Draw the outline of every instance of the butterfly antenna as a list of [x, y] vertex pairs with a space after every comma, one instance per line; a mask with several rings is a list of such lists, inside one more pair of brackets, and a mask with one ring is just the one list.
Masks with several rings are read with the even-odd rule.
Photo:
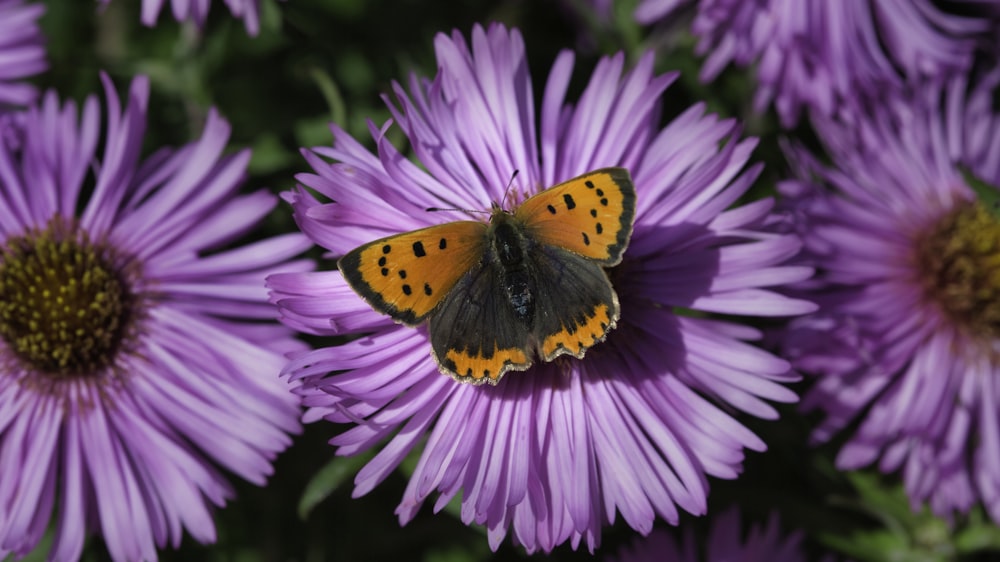
[[[429, 207], [424, 210], [428, 212], [455, 211], [470, 213], [476, 213], [491, 214], [493, 211], [452, 208], [433, 207]], [[505, 189], [504, 196], [501, 202], [500, 208], [505, 208], [504, 206], [514, 180], [517, 176], [520, 170], [515, 170], [512, 175]]]
[[469, 213], [481, 213], [488, 214], [491, 212], [486, 210], [478, 209], [469, 209], [453, 208], [431, 207], [427, 207], [424, 211], [429, 212], [454, 211]]
[[500, 207], [506, 210], [506, 201], [511, 189], [514, 180], [517, 176], [520, 170], [515, 169], [505, 189], [504, 195]]

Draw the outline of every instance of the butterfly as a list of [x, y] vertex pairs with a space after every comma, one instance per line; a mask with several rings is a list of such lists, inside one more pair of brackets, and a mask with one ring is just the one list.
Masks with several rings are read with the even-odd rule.
[[489, 222], [455, 221], [391, 236], [362, 245], [343, 256], [337, 264], [345, 280], [372, 308], [405, 325], [418, 326], [427, 320], [432, 352], [440, 370], [461, 382], [497, 384], [507, 372], [528, 370], [536, 355], [549, 362], [564, 354], [582, 358], [587, 350], [604, 339], [620, 318], [619, 301], [604, 268], [619, 264], [632, 233], [636, 199], [633, 183], [627, 169], [614, 167], [592, 171], [534, 194], [511, 212], [493, 203]]

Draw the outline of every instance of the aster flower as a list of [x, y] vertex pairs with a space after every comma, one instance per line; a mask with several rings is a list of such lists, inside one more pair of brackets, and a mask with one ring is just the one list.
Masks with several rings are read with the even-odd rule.
[[[815, 119], [817, 134], [825, 142], [833, 167], [821, 166], [801, 148], [788, 149], [799, 167], [798, 178], [780, 187], [809, 251], [804, 255], [823, 271], [808, 291], [822, 306], [816, 314], [793, 322], [787, 333], [786, 352], [798, 367], [819, 376], [803, 406], [827, 414], [815, 437], [822, 442], [855, 423], [836, 460], [841, 469], [855, 469], [874, 463], [885, 473], [900, 471], [914, 508], [927, 501], [939, 516], [966, 511], [981, 501], [995, 522], [1000, 520], [1000, 336], [1000, 228], [994, 203], [979, 197], [963, 168], [987, 183], [1000, 185], [1000, 120], [991, 107], [997, 75], [968, 90], [961, 79], [942, 87], [924, 88], [911, 96], [843, 111], [836, 119]], [[979, 193], [996, 197], [995, 188], [983, 187]]]
[[21, 82], [26, 78], [39, 73], [47, 68], [44, 40], [37, 22], [44, 12], [44, 6], [40, 4], [29, 4], [19, 0], [0, 0], [0, 110], [5, 104], [24, 105], [31, 103], [37, 97], [37, 91], [32, 85]]
[[[102, 131], [97, 98], [88, 98], [80, 110], [49, 93], [39, 107], [2, 121], [0, 156], [0, 229], [3, 239], [0, 253], [0, 545], [1, 552], [23, 555], [36, 546], [52, 520], [55, 524], [50, 559], [78, 559], [88, 532], [100, 533], [113, 560], [156, 560], [156, 547], [178, 546], [184, 530], [201, 543], [215, 540], [210, 505], [221, 506], [233, 494], [223, 470], [263, 485], [276, 455], [290, 444], [289, 432], [298, 431], [297, 400], [278, 377], [286, 353], [300, 348], [287, 329], [274, 322], [263, 284], [264, 275], [280, 270], [303, 271], [309, 263], [287, 260], [304, 249], [304, 236], [292, 234], [229, 248], [272, 209], [277, 199], [268, 193], [236, 194], [250, 156], [247, 150], [223, 155], [230, 127], [212, 110], [201, 139], [175, 150], [163, 149], [140, 161], [149, 84], [145, 78], [134, 79], [123, 111], [110, 81], [104, 77], [108, 101], [107, 127]], [[103, 157], [97, 155], [98, 138], [104, 138]]]
[[794, 125], [804, 107], [830, 116], [842, 103], [859, 93], [878, 94], [932, 77], [945, 78], [964, 74], [971, 66], [978, 39], [995, 30], [985, 18], [960, 17], [942, 12], [929, 0], [749, 0], [643, 0], [634, 13], [639, 22], [649, 24], [671, 16], [683, 7], [694, 6], [693, 32], [699, 39], [697, 53], [708, 56], [700, 73], [703, 81], [712, 81], [730, 62], [743, 67], [756, 64], [757, 94], [753, 104], [761, 112], [773, 101], [784, 126]]
[[[171, 12], [175, 20], [180, 22], [191, 21], [201, 28], [205, 25], [213, 0], [169, 0]], [[233, 16], [243, 21], [248, 34], [255, 37], [260, 31], [260, 0], [222, 0]], [[141, 0], [141, 22], [150, 28], [155, 26], [167, 0]], [[99, 0], [104, 6], [112, 0]], [[219, 0], [214, 0], [217, 5]]]
[[699, 540], [692, 525], [684, 528], [683, 540], [677, 541], [671, 533], [661, 529], [656, 530], [648, 536], [635, 538], [632, 543], [621, 548], [615, 556], [609, 557], [610, 562], [805, 562], [807, 558], [801, 546], [803, 535], [800, 530], [784, 536], [781, 531], [779, 518], [776, 513], [771, 515], [765, 525], [753, 524], [744, 535], [739, 509], [731, 508], [712, 519], [711, 526], [707, 536]]
[[338, 271], [271, 276], [268, 283], [287, 323], [305, 332], [354, 338], [292, 359], [286, 372], [312, 389], [309, 418], [356, 424], [331, 440], [342, 456], [381, 448], [356, 477], [355, 496], [370, 492], [419, 444], [423, 449], [396, 514], [406, 524], [433, 493], [435, 512], [461, 493], [461, 519], [487, 527], [490, 546], [496, 548], [509, 531], [528, 551], [549, 550], [562, 543], [598, 545], [602, 527], [620, 514], [630, 526], [646, 534], [657, 516], [676, 524], [679, 510], [704, 514], [709, 477], [734, 478], [740, 473], [744, 448], [762, 452], [766, 445], [732, 417], [731, 408], [769, 419], [778, 415], [766, 400], [792, 402], [797, 397], [780, 383], [796, 380], [787, 363], [747, 343], [761, 336], [755, 329], [735, 323], [675, 312], [675, 307], [701, 311], [764, 316], [799, 314], [814, 307], [768, 289], [809, 277], [810, 269], [780, 265], [800, 248], [796, 237], [761, 232], [772, 202], [763, 200], [727, 210], [745, 192], [761, 168], [746, 165], [755, 141], [740, 139], [737, 123], [706, 114], [698, 104], [659, 130], [659, 101], [676, 75], [654, 76], [651, 55], [626, 72], [622, 55], [602, 59], [576, 104], [564, 99], [575, 60], [571, 52], [560, 53], [547, 80], [538, 122], [521, 33], [497, 25], [473, 30], [470, 46], [459, 32], [438, 35], [435, 44], [440, 71], [433, 80], [412, 76], [408, 89], [394, 84], [395, 101], [385, 99], [421, 166], [402, 157], [383, 134], [392, 122], [370, 129], [378, 148], [374, 155], [336, 126], [333, 145], [304, 153], [315, 172], [298, 177], [304, 186], [288, 195], [301, 229], [335, 256], [385, 235], [471, 216], [460, 211], [425, 212], [428, 206], [486, 210], [511, 185], [511, 198], [521, 198], [592, 169], [621, 165], [631, 170], [638, 196], [634, 232], [623, 262], [609, 273], [621, 301], [621, 319], [606, 341], [588, 350], [585, 359], [537, 363], [527, 371], [508, 374], [497, 386], [461, 384], [437, 371], [426, 331], [402, 326], [375, 312], [347, 286]]

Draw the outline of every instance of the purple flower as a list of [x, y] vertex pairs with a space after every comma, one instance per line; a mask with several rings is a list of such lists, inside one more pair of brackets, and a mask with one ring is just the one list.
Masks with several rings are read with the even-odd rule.
[[0, 0], [0, 110], [5, 104], [24, 105], [31, 103], [37, 96], [36, 88], [20, 81], [41, 72], [47, 68], [44, 40], [37, 22], [45, 9], [42, 4], [26, 4], [21, 0]]
[[[174, 18], [180, 22], [190, 21], [203, 28], [208, 17], [212, 0], [169, 0], [170, 8]], [[260, 0], [222, 0], [233, 16], [243, 21], [248, 34], [255, 37], [260, 31]], [[154, 27], [168, 0], [141, 0], [141, 22], [148, 27]], [[106, 5], [112, 0], [99, 0], [102, 4]]]
[[646, 537], [639, 537], [618, 551], [617, 555], [608, 559], [614, 562], [804, 562], [808, 559], [801, 546], [803, 535], [800, 530], [787, 535], [782, 535], [778, 515], [772, 514], [765, 525], [752, 525], [744, 537], [739, 509], [731, 508], [723, 513], [714, 517], [708, 535], [700, 540], [694, 533], [694, 527], [689, 525], [684, 528], [683, 540], [678, 541], [668, 532], [658, 529]]
[[[980, 198], [961, 168], [994, 185], [1000, 184], [1000, 117], [991, 109], [997, 74], [968, 91], [964, 81], [920, 89], [910, 98], [887, 98], [882, 105], [859, 106], [832, 119], [815, 119], [815, 125], [834, 165], [824, 167], [800, 148], [788, 150], [799, 166], [798, 179], [781, 186], [808, 250], [806, 256], [822, 273], [806, 291], [822, 305], [818, 313], [793, 322], [787, 333], [786, 351], [797, 367], [819, 376], [803, 406], [827, 414], [814, 437], [824, 441], [856, 422], [836, 461], [841, 469], [855, 469], [876, 462], [882, 472], [902, 471], [905, 486], [915, 508], [927, 501], [937, 515], [965, 512], [981, 501], [995, 521], [1000, 522], [1000, 273], [1000, 228], [994, 203]], [[983, 187], [983, 195], [996, 189]]]
[[697, 53], [708, 56], [700, 74], [703, 81], [712, 81], [730, 62], [744, 67], [756, 63], [757, 93], [754, 107], [761, 112], [773, 101], [784, 126], [795, 125], [802, 108], [809, 108], [829, 116], [857, 93], [880, 94], [931, 77], [945, 78], [964, 74], [970, 68], [978, 37], [989, 35], [995, 28], [984, 19], [959, 17], [942, 12], [929, 0], [702, 0], [643, 0], [634, 14], [641, 23], [652, 23], [671, 15], [682, 7], [695, 5], [696, 13], [691, 31], [699, 38]]
[[762, 452], [766, 445], [731, 416], [733, 408], [769, 419], [778, 416], [766, 400], [793, 402], [797, 397], [781, 384], [798, 379], [786, 363], [746, 342], [760, 338], [757, 330], [734, 322], [707, 318], [703, 312], [766, 316], [799, 314], [814, 308], [811, 304], [783, 297], [768, 288], [808, 278], [811, 269], [781, 265], [800, 248], [796, 237], [762, 232], [772, 202], [763, 200], [731, 209], [761, 170], [746, 163], [756, 142], [740, 139], [737, 123], [705, 114], [703, 105], [694, 106], [660, 130], [659, 101], [676, 75], [654, 76], [651, 55], [626, 72], [622, 55], [600, 60], [578, 101], [564, 99], [575, 61], [572, 52], [561, 52], [549, 74], [538, 116], [521, 34], [495, 25], [473, 30], [470, 46], [458, 32], [435, 38], [439, 74], [432, 80], [412, 76], [408, 89], [394, 85], [395, 101], [385, 100], [421, 166], [403, 157], [384, 135], [390, 124], [370, 129], [379, 150], [374, 154], [336, 127], [334, 145], [304, 153], [316, 174], [301, 174], [300, 181], [336, 203], [321, 202], [304, 188], [288, 195], [302, 230], [336, 257], [377, 237], [470, 216], [460, 211], [426, 212], [427, 206], [482, 209], [501, 199], [515, 169], [511, 198], [523, 197], [592, 169], [621, 165], [631, 170], [638, 196], [634, 232], [623, 262], [609, 273], [621, 301], [621, 319], [606, 341], [589, 350], [585, 359], [536, 364], [529, 371], [507, 374], [496, 387], [461, 384], [440, 373], [431, 356], [426, 330], [404, 327], [375, 312], [347, 286], [338, 271], [271, 276], [269, 284], [288, 324], [310, 333], [360, 337], [294, 358], [286, 371], [314, 389], [310, 418], [357, 424], [331, 440], [345, 456], [376, 447], [382, 450], [356, 477], [355, 496], [364, 495], [381, 482], [418, 443], [423, 449], [397, 513], [405, 524], [435, 491], [435, 512], [462, 491], [461, 520], [487, 526], [490, 546], [496, 549], [510, 529], [527, 551], [549, 550], [562, 543], [599, 545], [601, 528], [621, 515], [630, 526], [646, 534], [657, 516], [676, 524], [679, 510], [705, 514], [708, 477], [735, 478], [741, 470], [744, 448]]
[[[310, 263], [287, 260], [309, 246], [304, 236], [293, 234], [232, 246], [272, 209], [277, 199], [266, 192], [237, 194], [250, 154], [245, 150], [223, 155], [230, 126], [211, 110], [201, 139], [177, 149], [161, 149], [141, 161], [149, 81], [139, 77], [132, 84], [124, 111], [109, 79], [104, 78], [108, 101], [107, 126], [102, 131], [98, 99], [89, 97], [80, 110], [49, 93], [39, 106], [0, 121], [0, 232], [0, 475], [0, 554], [24, 555], [37, 545], [54, 518], [51, 560], [78, 559], [88, 532], [99, 533], [114, 560], [156, 560], [156, 547], [178, 546], [185, 530], [201, 543], [215, 540], [210, 506], [221, 506], [234, 494], [223, 472], [263, 485], [275, 456], [290, 444], [289, 433], [299, 430], [297, 400], [278, 377], [287, 353], [300, 349], [288, 330], [277, 324], [262, 281], [266, 275], [281, 270], [304, 271]], [[103, 137], [103, 156], [96, 152]]]

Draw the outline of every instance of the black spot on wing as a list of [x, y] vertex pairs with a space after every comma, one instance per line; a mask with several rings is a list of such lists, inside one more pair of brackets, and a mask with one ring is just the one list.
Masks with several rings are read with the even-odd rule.
[[562, 196], [566, 205], [567, 209], [571, 210], [576, 207], [575, 201], [571, 195], [567, 193]]
[[440, 250], [442, 250], [446, 249], [447, 245], [447, 241], [445, 238], [441, 238], [438, 246]]
[[[424, 318], [418, 316], [411, 310], [407, 309], [401, 310], [391, 303], [387, 302], [382, 294], [374, 289], [370, 283], [364, 279], [359, 269], [362, 251], [355, 251], [347, 254], [339, 260], [338, 267], [346, 280], [356, 292], [376, 310], [390, 316], [401, 323], [412, 326]], [[382, 268], [380, 273], [384, 276], [388, 276], [390, 272], [388, 268]], [[391, 251], [391, 246], [387, 244], [382, 247], [383, 253], [388, 253], [387, 248]]]
[[414, 255], [419, 258], [427, 255], [423, 245], [421, 241], [418, 241], [413, 243], [412, 247]]

